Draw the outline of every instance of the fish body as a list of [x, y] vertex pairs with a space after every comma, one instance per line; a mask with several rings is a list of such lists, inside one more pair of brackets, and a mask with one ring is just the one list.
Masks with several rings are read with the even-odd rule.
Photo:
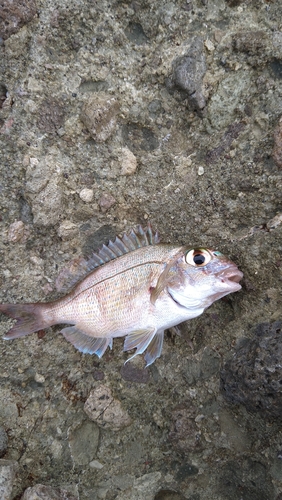
[[72, 325], [62, 329], [61, 333], [81, 352], [94, 353], [101, 357], [107, 348], [112, 346], [112, 338], [125, 336], [124, 351], [136, 349], [134, 356], [146, 351], [145, 360], [148, 366], [161, 354], [164, 330], [199, 315], [216, 300], [241, 288], [239, 282], [243, 275], [234, 264], [217, 251], [191, 247], [160, 244], [157, 232], [153, 232], [150, 225], [144, 230], [139, 226], [137, 230], [123, 236], [103, 246], [99, 253], [94, 255], [87, 261], [83, 259], [79, 262], [75, 276], [65, 274], [66, 282], [79, 281], [71, 292], [54, 302], [29, 304], [0, 304], [0, 311], [18, 320], [4, 338], [12, 339], [58, 324]]

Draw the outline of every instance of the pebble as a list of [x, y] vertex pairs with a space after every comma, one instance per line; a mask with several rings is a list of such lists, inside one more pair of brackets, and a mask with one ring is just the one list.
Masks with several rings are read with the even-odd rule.
[[79, 195], [82, 200], [87, 203], [91, 202], [93, 199], [94, 193], [93, 189], [85, 188], [80, 191]]
[[191, 43], [185, 55], [177, 58], [172, 62], [173, 75], [172, 79], [175, 87], [187, 94], [187, 98], [191, 107], [201, 116], [203, 112], [206, 102], [202, 89], [202, 81], [206, 71], [206, 61], [204, 49], [204, 43], [202, 38], [196, 35], [191, 41]]
[[10, 500], [14, 481], [16, 473], [18, 467], [18, 463], [16, 461], [0, 459], [0, 500]]
[[[78, 500], [78, 496], [74, 496], [63, 489], [56, 489], [50, 486], [46, 486], [41, 484], [37, 484], [36, 486], [30, 487], [25, 490], [24, 494], [20, 500]], [[1, 499], [2, 500], [2, 496]]]
[[199, 165], [198, 171], [198, 175], [201, 176], [204, 174], [204, 167], [200, 166]]
[[58, 235], [61, 239], [65, 241], [71, 239], [77, 235], [79, 230], [77, 225], [72, 222], [68, 220], [64, 220], [60, 225], [58, 229]]
[[91, 420], [96, 422], [101, 427], [117, 431], [131, 424], [131, 419], [128, 414], [127, 411], [122, 408], [120, 401], [113, 397], [110, 388], [105, 385], [101, 385], [90, 392], [89, 396], [84, 406], [84, 411]]
[[102, 212], [105, 212], [111, 208], [116, 203], [116, 199], [109, 193], [104, 193], [99, 200], [98, 203], [100, 207]]
[[5, 430], [1, 425], [0, 427], [0, 457], [2, 457], [6, 452], [8, 445], [8, 436]]
[[134, 154], [126, 147], [122, 148], [121, 149], [120, 161], [121, 165], [121, 175], [130, 175], [134, 174], [137, 168], [137, 160]]
[[94, 460], [90, 462], [89, 465], [92, 468], [97, 469], [101, 469], [105, 466], [103, 464], [96, 460]]
[[24, 237], [25, 233], [25, 226], [23, 222], [21, 221], [16, 221], [9, 226], [8, 235], [8, 240], [13, 243], [21, 241]]
[[116, 127], [117, 120], [118, 104], [116, 100], [112, 96], [104, 95], [99, 95], [88, 100], [83, 106], [80, 117], [81, 120], [88, 130], [93, 139], [98, 142], [105, 142], [113, 133]]

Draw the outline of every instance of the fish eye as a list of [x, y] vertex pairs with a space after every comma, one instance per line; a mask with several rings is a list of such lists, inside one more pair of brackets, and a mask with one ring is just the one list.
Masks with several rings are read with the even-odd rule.
[[208, 264], [212, 258], [210, 253], [205, 249], [193, 249], [189, 251], [188, 251], [185, 257], [186, 263], [194, 266], [195, 267], [202, 267]]

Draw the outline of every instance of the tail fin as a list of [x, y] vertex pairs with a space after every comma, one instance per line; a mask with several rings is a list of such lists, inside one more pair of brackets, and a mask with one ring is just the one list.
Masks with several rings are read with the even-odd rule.
[[54, 323], [47, 323], [46, 319], [44, 319], [41, 313], [43, 308], [43, 304], [32, 303], [30, 304], [0, 304], [0, 312], [5, 314], [12, 318], [17, 320], [16, 324], [11, 328], [3, 338], [7, 340], [18, 338], [48, 327]]

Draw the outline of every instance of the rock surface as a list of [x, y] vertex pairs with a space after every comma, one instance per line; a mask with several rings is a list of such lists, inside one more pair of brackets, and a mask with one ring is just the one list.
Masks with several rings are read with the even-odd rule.
[[[124, 365], [123, 339], [114, 339], [112, 350], [108, 349], [101, 359], [79, 352], [61, 336], [60, 325], [9, 342], [1, 339], [13, 322], [0, 315], [0, 424], [3, 459], [19, 464], [17, 473], [9, 476], [10, 500], [20, 500], [26, 491], [36, 494], [61, 495], [63, 490], [82, 500], [156, 500], [157, 496], [196, 500], [278, 500], [282, 494], [282, 433], [279, 415], [281, 401], [279, 358], [281, 338], [271, 325], [282, 320], [281, 282], [282, 278], [281, 138], [282, 94], [282, 0], [184, 0], [151, 2], [143, 0], [109, 2], [86, 0], [8, 0], [0, 3], [0, 303], [19, 303], [55, 300], [68, 291], [85, 259], [115, 236], [150, 221], [159, 231], [163, 242], [217, 249], [235, 261], [244, 274], [241, 291], [216, 302], [200, 316], [180, 326], [178, 332], [166, 331], [162, 353], [153, 365], [145, 369], [143, 355]], [[230, 399], [225, 398], [219, 385], [222, 372]], [[259, 337], [255, 325], [268, 325], [264, 331]], [[83, 409], [92, 400], [89, 417]]]

